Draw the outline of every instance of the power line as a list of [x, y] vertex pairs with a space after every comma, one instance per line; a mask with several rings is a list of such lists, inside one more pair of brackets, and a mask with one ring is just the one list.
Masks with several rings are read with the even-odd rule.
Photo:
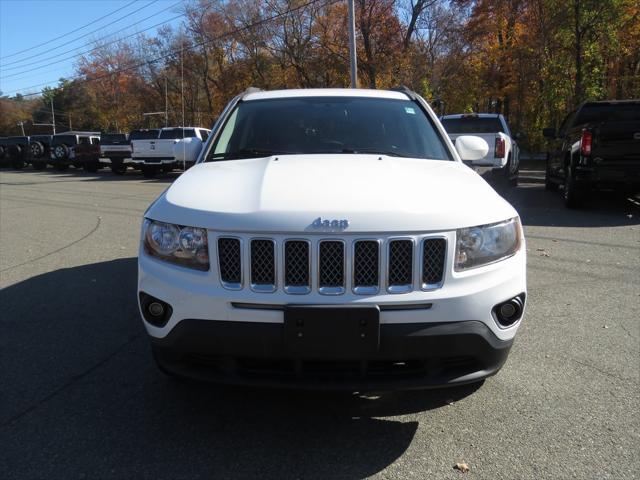
[[18, 60], [4, 64], [3, 68], [7, 66], [22, 62], [29, 59], [34, 58], [57, 49], [75, 42], [80, 39], [85, 38], [93, 34], [130, 16], [158, 2], [160, 0], [152, 0], [151, 3], [147, 4], [143, 6], [100, 27], [85, 34], [68, 41], [57, 46], [36, 54], [24, 58], [20, 60]]
[[1, 57], [0, 58], [1, 59], [13, 57], [17, 55], [37, 48], [41, 46], [46, 45], [57, 40], [65, 37], [76, 32], [85, 28], [124, 9], [135, 3], [138, 0], [134, 0], [124, 6], [117, 9], [95, 20], [64, 34], [39, 44], [35, 45], [14, 53]]
[[[25, 74], [34, 71], [49, 67], [56, 64], [64, 62], [71, 59], [77, 58], [113, 44], [120, 42], [128, 38], [139, 35], [139, 34], [155, 28], [184, 16], [184, 14], [180, 14], [169, 19], [151, 26], [135, 33], [98, 46], [93, 48], [47, 64], [0, 77], [0, 80], [4, 80]], [[137, 24], [133, 24], [127, 27], [119, 31], [127, 29]], [[39, 63], [45, 60], [40, 60], [32, 63]], [[51, 58], [55, 58], [64, 54], [60, 54]], [[24, 66], [13, 67], [16, 68], [21, 68]], [[115, 33], [108, 35], [110, 36], [118, 32], [113, 32]], [[11, 69], [2, 69], [6, 71]], [[159, 14], [160, 12], [154, 15], [154, 16]], [[71, 50], [78, 50], [78, 48]]]
[[[176, 6], [184, 0], [180, 1], [155, 13], [116, 31], [94, 40], [94, 44], [123, 31], [127, 30]], [[13, 66], [8, 68], [3, 67], [2, 71], [10, 71], [38, 64], [48, 60], [56, 58], [81, 49], [82, 47], [75, 47], [64, 52], [32, 62], [26, 64]], [[157, 27], [164, 24], [172, 21], [185, 15], [181, 14], [130, 35], [126, 36], [105, 44], [100, 47], [108, 46], [128, 38]], [[64, 59], [41, 66], [28, 70], [9, 75], [12, 76], [29, 72], [71, 59], [91, 52], [99, 47], [79, 53], [78, 53]], [[8, 78], [8, 76], [1, 78]]]
[[[183, 48], [189, 50], [206, 45], [215, 41], [240, 32], [254, 28], [263, 24], [318, 3], [319, 0], [311, 0], [307, 2], [296, 7], [233, 30], [224, 33], [207, 40], [192, 45], [171, 50], [167, 53], [139, 63], [126, 67], [121, 68], [92, 78], [86, 78], [81, 81], [82, 75], [66, 79], [71, 82], [78, 81], [78, 83], [86, 83], [99, 80], [110, 77], [116, 74], [135, 69], [169, 57], [177, 53]], [[22, 90], [27, 90], [31, 88], [35, 88], [50, 84], [52, 82], [46, 82], [9, 92], [6, 94], [14, 94]], [[320, 6], [325, 7], [337, 3], [342, 0], [328, 0]], [[42, 94], [44, 90], [26, 94], [21, 97], [28, 97]], [[62, 90], [64, 86], [60, 87], [52, 87], [49, 91]]]

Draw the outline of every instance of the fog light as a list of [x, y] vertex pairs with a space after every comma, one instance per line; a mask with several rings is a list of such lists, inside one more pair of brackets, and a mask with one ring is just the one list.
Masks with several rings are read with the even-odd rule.
[[[507, 304], [503, 304], [500, 308], [500, 314], [502, 317], [509, 318], [513, 316], [516, 312], [517, 310], [516, 308], [513, 304], [509, 303], [505, 303]], [[152, 306], [154, 305], [153, 303]]]
[[139, 293], [141, 311], [144, 318], [147, 322], [157, 327], [162, 327], [167, 324], [172, 314], [172, 307], [167, 303], [161, 300], [151, 296], [143, 292]]
[[164, 312], [164, 309], [163, 305], [157, 302], [153, 302], [148, 305], [148, 310], [151, 315], [157, 317], [162, 316]]
[[525, 294], [523, 293], [497, 305], [493, 309], [494, 317], [501, 326], [508, 327], [514, 324], [522, 317], [525, 301]]

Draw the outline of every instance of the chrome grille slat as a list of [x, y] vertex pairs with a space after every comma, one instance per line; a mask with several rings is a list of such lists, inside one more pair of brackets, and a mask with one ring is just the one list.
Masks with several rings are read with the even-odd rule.
[[251, 273], [251, 288], [256, 291], [265, 292], [269, 292], [274, 291], [276, 286], [275, 243], [272, 239], [251, 239], [250, 259]]
[[344, 293], [345, 289], [345, 246], [343, 241], [339, 240], [324, 240], [319, 242], [319, 263], [318, 280], [319, 292], [322, 294], [334, 295]]
[[284, 286], [285, 292], [295, 294], [302, 294], [309, 293], [311, 288], [310, 279], [310, 245], [308, 241], [304, 240], [286, 240], [284, 244]]
[[400, 240], [392, 240], [389, 242], [388, 257], [388, 269], [387, 273], [388, 279], [388, 291], [391, 293], [404, 293], [412, 290], [413, 280], [413, 258], [414, 244], [412, 240], [406, 239]]
[[218, 250], [218, 259], [220, 279], [225, 288], [234, 289], [242, 289], [242, 283], [241, 241], [237, 238], [227, 237], [220, 237], [217, 242]]
[[359, 240], [354, 242], [353, 257], [353, 291], [357, 294], [376, 294], [379, 288], [380, 264], [380, 253], [379, 242], [375, 240]]
[[442, 284], [444, 275], [444, 268], [446, 253], [446, 239], [442, 238], [431, 238], [423, 240], [422, 263], [422, 290], [439, 288]]
[[342, 295], [349, 289], [354, 295], [376, 295], [381, 292], [395, 294], [419, 290], [428, 291], [441, 288], [445, 280], [449, 234], [409, 235], [402, 237], [354, 238], [350, 236], [343, 238], [288, 238], [284, 235], [253, 236], [249, 234], [222, 234], [217, 239], [218, 274], [223, 287], [232, 290], [242, 290], [245, 286], [245, 277], [249, 287], [256, 292], [271, 293], [281, 289], [288, 294], [309, 294], [313, 291], [322, 295]]

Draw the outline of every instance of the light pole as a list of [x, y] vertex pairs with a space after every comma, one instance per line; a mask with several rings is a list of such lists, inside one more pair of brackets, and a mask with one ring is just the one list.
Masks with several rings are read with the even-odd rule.
[[355, 23], [354, 0], [347, 0], [348, 6], [348, 19], [349, 41], [350, 65], [351, 88], [357, 88], [357, 55], [356, 46]]

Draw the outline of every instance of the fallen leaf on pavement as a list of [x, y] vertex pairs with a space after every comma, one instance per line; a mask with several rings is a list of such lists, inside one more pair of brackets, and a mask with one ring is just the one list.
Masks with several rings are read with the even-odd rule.
[[453, 468], [463, 473], [467, 473], [469, 471], [469, 467], [467, 463], [463, 462], [459, 462], [461, 463], [456, 463]]

